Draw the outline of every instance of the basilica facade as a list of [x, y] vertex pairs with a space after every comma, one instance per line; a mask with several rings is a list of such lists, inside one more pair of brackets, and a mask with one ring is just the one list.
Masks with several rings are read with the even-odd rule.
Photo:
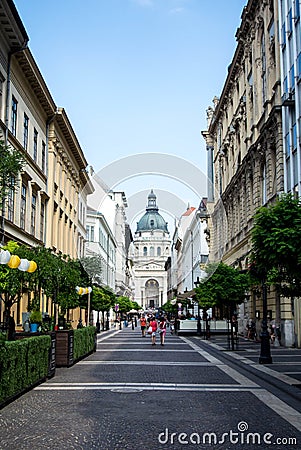
[[134, 248], [133, 263], [135, 286], [135, 300], [141, 305], [143, 309], [154, 308], [160, 308], [167, 300], [167, 273], [165, 270], [165, 263], [170, 254], [171, 242], [167, 223], [161, 215], [160, 215], [156, 200], [156, 196], [152, 190], [148, 196], [148, 203], [144, 214], [137, 223], [137, 227], [134, 235], [133, 244]]

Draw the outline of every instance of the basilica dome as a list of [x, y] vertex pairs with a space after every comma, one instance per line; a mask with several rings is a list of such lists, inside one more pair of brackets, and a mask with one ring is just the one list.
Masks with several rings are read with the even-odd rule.
[[167, 223], [162, 216], [158, 213], [159, 208], [156, 204], [156, 196], [152, 190], [148, 197], [148, 205], [146, 208], [146, 213], [142, 217], [137, 224], [137, 228], [136, 232], [147, 231], [157, 230], [161, 230], [168, 233]]

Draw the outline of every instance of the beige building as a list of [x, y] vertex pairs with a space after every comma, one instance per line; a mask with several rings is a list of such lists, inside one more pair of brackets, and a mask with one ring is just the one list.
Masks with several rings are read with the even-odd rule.
[[[5, 210], [4, 242], [11, 240], [30, 246], [44, 245], [56, 252], [61, 252], [75, 258], [83, 256], [86, 232], [85, 221], [87, 206], [87, 195], [91, 193], [92, 189], [86, 169], [87, 165], [84, 155], [64, 109], [57, 107], [34, 59], [28, 46], [29, 38], [13, 2], [9, 0], [2, 0], [0, 7], [0, 139], [7, 145], [17, 150], [24, 156], [25, 164], [19, 182], [14, 190], [9, 193]], [[17, 324], [20, 323], [21, 312], [26, 310], [26, 304], [21, 303], [17, 311], [15, 305], [13, 310]], [[41, 300], [41, 306], [45, 303]]]
[[[277, 27], [278, 21], [278, 0], [264, 1], [250, 0], [243, 11], [241, 24], [236, 33], [237, 45], [220, 98], [214, 98], [212, 107], [207, 109], [208, 123], [208, 130], [201, 132], [206, 141], [208, 156], [208, 173], [210, 188], [208, 192], [208, 207], [213, 204], [213, 209], [209, 224], [210, 228], [210, 261], [222, 260], [227, 264], [245, 271], [248, 267], [251, 246], [250, 235], [253, 224], [253, 217], [258, 207], [274, 201], [279, 193], [284, 191], [281, 85], [280, 57]], [[285, 345], [293, 345], [293, 322], [290, 301], [280, 297], [271, 289], [268, 293], [268, 309], [275, 323], [281, 325], [282, 341]], [[248, 320], [255, 319], [260, 330], [262, 315], [262, 292], [258, 289], [252, 291], [240, 309], [240, 328], [244, 331]]]
[[48, 162], [48, 214], [46, 240], [46, 247], [51, 247], [55, 252], [60, 251], [65, 254], [69, 255], [73, 258], [79, 258], [84, 256], [86, 232], [87, 196], [93, 192], [93, 187], [86, 170], [87, 164], [82, 150], [64, 109], [59, 107], [49, 121]]

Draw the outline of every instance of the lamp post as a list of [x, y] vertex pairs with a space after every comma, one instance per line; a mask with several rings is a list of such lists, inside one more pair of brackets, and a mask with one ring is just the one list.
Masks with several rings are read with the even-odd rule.
[[261, 343], [261, 351], [259, 359], [259, 364], [270, 364], [272, 363], [272, 359], [270, 351], [270, 338], [267, 325], [267, 288], [265, 279], [263, 279], [262, 282], [263, 309], [262, 328], [261, 335], [260, 333]]
[[[197, 333], [200, 337], [201, 335], [201, 329], [200, 312], [200, 306], [198, 300], [197, 302], [198, 309], [197, 326]], [[194, 284], [197, 288], [200, 284], [199, 275], [197, 278], [197, 280], [198, 281], [194, 282]]]
[[87, 311], [87, 313], [86, 326], [91, 325], [90, 308], [91, 310], [91, 299], [90, 295], [92, 291], [92, 287], [88, 287], [84, 288], [82, 287], [76, 286], [76, 290], [78, 294], [79, 295], [83, 295], [88, 294]]

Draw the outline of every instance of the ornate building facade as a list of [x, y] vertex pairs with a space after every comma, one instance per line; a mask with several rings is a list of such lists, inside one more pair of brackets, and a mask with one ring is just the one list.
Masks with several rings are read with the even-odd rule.
[[167, 273], [165, 269], [165, 264], [167, 259], [170, 255], [170, 249], [171, 243], [167, 223], [160, 214], [156, 201], [156, 196], [152, 190], [148, 197], [148, 203], [145, 213], [138, 222], [136, 231], [133, 240], [133, 265], [135, 285], [135, 299], [144, 309], [151, 308], [160, 308], [167, 300]]
[[[241, 24], [236, 33], [237, 46], [220, 98], [215, 98], [213, 106], [207, 110], [208, 120], [208, 129], [201, 133], [206, 141], [209, 162], [208, 177], [212, 185], [213, 209], [210, 220], [210, 261], [222, 260], [227, 264], [245, 271], [248, 267], [251, 247], [250, 233], [252, 229], [254, 215], [258, 207], [269, 204], [276, 199], [278, 194], [284, 191], [284, 164], [282, 118], [280, 46], [277, 29], [279, 20], [278, 13], [278, 0], [264, 1], [249, 0], [243, 11]], [[281, 326], [282, 336], [284, 345], [293, 345], [293, 320], [290, 299], [280, 298], [272, 289], [268, 294], [268, 308], [271, 312], [271, 319]], [[256, 320], [258, 329], [261, 327], [262, 309], [262, 296], [260, 291], [254, 289], [240, 308], [240, 320], [241, 332], [245, 329], [247, 321], [251, 319]]]
[[[87, 205], [87, 196], [93, 191], [87, 171], [87, 162], [65, 110], [57, 107], [28, 46], [29, 38], [12, 0], [3, 0], [0, 6], [0, 138], [8, 147], [16, 149], [23, 156], [25, 163], [13, 190], [8, 195], [6, 207], [2, 212], [4, 216], [4, 243], [10, 240], [30, 246], [44, 245], [56, 252], [61, 252], [75, 258], [83, 256], [86, 235], [85, 224]], [[17, 324], [20, 324], [21, 312], [27, 310], [27, 301], [19, 303], [18, 310], [15, 305], [12, 310]], [[42, 309], [45, 303], [41, 298]]]
[[[301, 188], [301, 23], [300, 15], [301, 5], [300, 0], [279, 0], [279, 32], [280, 40], [281, 82], [282, 106], [283, 115], [282, 119], [283, 129], [285, 191], [292, 193], [296, 196], [300, 196]], [[301, 298], [294, 298], [294, 330], [298, 347], [301, 347]]]

